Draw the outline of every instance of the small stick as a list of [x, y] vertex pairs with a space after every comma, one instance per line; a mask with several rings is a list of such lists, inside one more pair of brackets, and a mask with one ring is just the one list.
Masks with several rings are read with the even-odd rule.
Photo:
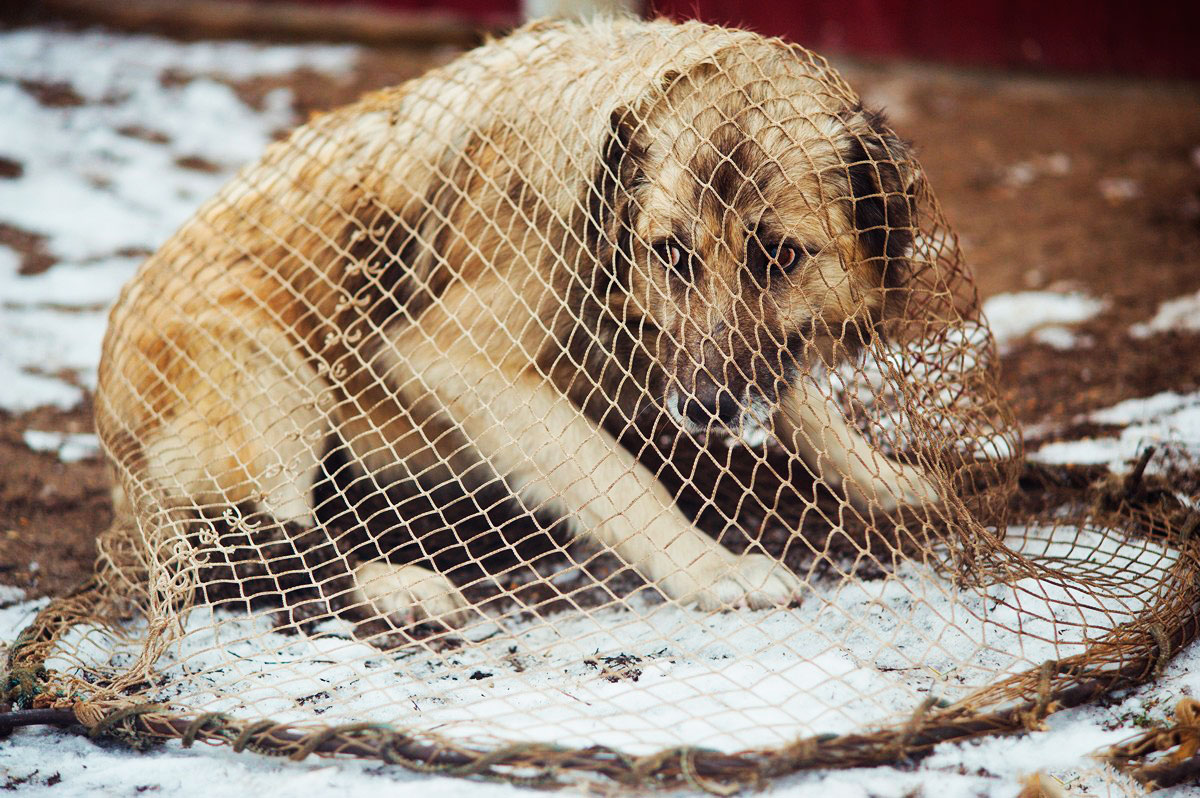
[[1125, 484], [1126, 495], [1130, 496], [1140, 487], [1146, 467], [1157, 449], [1153, 446], [1148, 446], [1141, 454], [1137, 463], [1126, 479]]
[[71, 709], [33, 709], [31, 710], [22, 710], [0, 713], [0, 737], [5, 737], [17, 728], [38, 725], [49, 725], [66, 726], [80, 723]]

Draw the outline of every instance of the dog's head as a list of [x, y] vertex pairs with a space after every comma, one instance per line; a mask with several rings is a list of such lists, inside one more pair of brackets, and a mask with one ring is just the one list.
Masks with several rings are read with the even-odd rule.
[[612, 260], [623, 262], [620, 279], [638, 313], [657, 330], [657, 356], [665, 378], [661, 398], [672, 417], [693, 432], [717, 425], [753, 443], [765, 436], [766, 423], [781, 392], [801, 375], [814, 356], [828, 359], [857, 348], [884, 316], [903, 280], [904, 258], [913, 240], [915, 167], [906, 148], [885, 126], [880, 116], [839, 100], [790, 51], [778, 45], [763, 59], [751, 59], [738, 47], [680, 72], [671, 72], [635, 107], [620, 107], [611, 115], [611, 133], [603, 154]]

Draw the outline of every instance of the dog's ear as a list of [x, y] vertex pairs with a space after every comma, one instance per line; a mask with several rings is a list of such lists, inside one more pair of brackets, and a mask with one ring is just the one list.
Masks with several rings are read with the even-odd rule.
[[585, 239], [600, 263], [606, 263], [614, 281], [623, 282], [627, 271], [624, 267], [634, 254], [633, 226], [639, 211], [639, 189], [647, 183], [646, 173], [650, 143], [662, 115], [673, 114], [682, 97], [719, 69], [717, 63], [705, 61], [692, 65], [685, 71], [667, 70], [660, 74], [635, 102], [617, 107], [610, 113], [608, 127], [601, 142], [596, 166], [586, 192], [587, 223]]
[[865, 110], [859, 105], [846, 116], [847, 138], [842, 154], [846, 169], [849, 192], [850, 218], [858, 234], [863, 260], [878, 272], [883, 287], [896, 287], [904, 280], [903, 265], [914, 238], [916, 209], [915, 192], [921, 175], [908, 146], [891, 131], [882, 114]]
[[633, 221], [636, 211], [635, 190], [644, 181], [645, 148], [641, 141], [642, 117], [634, 108], [622, 106], [611, 111], [608, 130], [604, 133], [590, 181], [585, 186], [585, 207], [584, 240], [601, 268], [593, 283], [602, 293], [614, 286], [627, 286], [628, 264], [633, 255]]
[[601, 168], [607, 173], [604, 177], [612, 181], [612, 189], [620, 188], [629, 194], [644, 180], [643, 174], [646, 152], [643, 142], [644, 114], [634, 107], [622, 106], [611, 111], [609, 122], [609, 130], [601, 152]]
[[645, 173], [647, 154], [647, 118], [660, 106], [670, 90], [679, 81], [680, 73], [667, 70], [637, 103], [617, 107], [610, 114], [608, 128], [601, 143], [597, 163], [587, 190], [587, 240], [593, 251], [606, 260], [613, 256], [630, 256], [632, 222], [637, 210], [636, 190], [646, 182]]
[[621, 188], [632, 193], [643, 180], [643, 170], [647, 153], [646, 128], [652, 115], [659, 110], [674, 88], [680, 85], [683, 75], [674, 69], [664, 72], [635, 104], [617, 107], [610, 113], [608, 134], [602, 150], [602, 163]]
[[605, 132], [591, 178], [586, 188], [586, 216], [585, 241], [601, 262], [609, 261], [629, 248], [631, 220], [634, 212], [634, 204], [631, 200], [634, 191], [644, 180], [645, 147], [640, 142], [641, 119], [632, 108], [619, 107], [611, 112], [609, 129]]

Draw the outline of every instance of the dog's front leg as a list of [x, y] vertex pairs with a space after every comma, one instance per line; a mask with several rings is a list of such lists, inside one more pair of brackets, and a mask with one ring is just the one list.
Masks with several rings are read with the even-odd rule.
[[939, 499], [938, 491], [930, 477], [920, 468], [898, 462], [882, 454], [850, 423], [838, 407], [804, 377], [781, 400], [780, 410], [776, 415], [776, 434], [782, 444], [800, 456], [819, 478], [834, 488], [841, 487], [850, 501], [862, 510], [877, 508], [889, 513], [901, 505], [920, 506], [936, 503]]
[[399, 342], [394, 351], [405, 352], [403, 370], [410, 375], [405, 391], [436, 395], [446, 412], [497, 474], [501, 474], [534, 506], [547, 506], [573, 521], [577, 529], [604, 544], [672, 598], [708, 609], [744, 605], [763, 607], [787, 604], [799, 597], [803, 583], [775, 559], [756, 554], [737, 556], [697, 529], [681, 513], [664, 487], [605, 431], [597, 427], [552, 384], [528, 367], [510, 371], [462, 341], [448, 351]]

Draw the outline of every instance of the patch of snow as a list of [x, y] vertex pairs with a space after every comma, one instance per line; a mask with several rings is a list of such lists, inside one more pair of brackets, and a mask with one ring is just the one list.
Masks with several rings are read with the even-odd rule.
[[[539, 798], [546, 791], [431, 774], [416, 774], [377, 762], [335, 761], [313, 757], [297, 762], [199, 745], [186, 750], [174, 742], [146, 752], [134, 752], [121, 746], [98, 744], [86, 738], [47, 728], [21, 729], [0, 743], [0, 774], [21, 782], [21, 793], [33, 796], [161, 794], [179, 798], [239, 798], [246, 795], [302, 795], [316, 798], [369, 798], [381, 794], [403, 794], [409, 791], [433, 798]], [[1133, 784], [1103, 770], [1079, 752], [1093, 738], [1105, 744], [1122, 739], [1122, 733], [1103, 733], [1096, 721], [1081, 720], [1078, 726], [1060, 732], [1053, 717], [1050, 731], [939, 747], [933, 756], [910, 768], [884, 767], [810, 771], [776, 781], [759, 794], [771, 798], [907, 798], [916, 794], [943, 798], [1012, 798], [1019, 790], [1021, 777], [1034, 771], [1033, 763], [1053, 763], [1046, 769], [1061, 775], [1071, 788], [1083, 788], [1102, 796], [1131, 795]], [[674, 798], [708, 798], [712, 794], [682, 789], [668, 793]], [[621, 794], [613, 785], [599, 782], [594, 792]], [[1184, 790], [1172, 793], [1177, 798], [1195, 794]], [[579, 795], [590, 791], [573, 789], [562, 794]]]
[[1071, 157], [1067, 154], [1062, 152], [1055, 152], [1046, 156], [1043, 160], [1045, 171], [1050, 174], [1057, 176], [1064, 176], [1070, 174], [1072, 167]]
[[1109, 177], [1099, 180], [1097, 186], [1100, 193], [1104, 199], [1113, 204], [1120, 204], [1139, 197], [1142, 191], [1141, 185], [1137, 180], [1127, 177]]
[[1200, 396], [1193, 394], [1184, 394], [1168, 391], [1145, 398], [1138, 398], [1122, 401], [1108, 408], [1092, 412], [1088, 416], [1090, 420], [1098, 423], [1118, 425], [1123, 424], [1143, 424], [1167, 417], [1190, 408], [1200, 405]]
[[1059, 325], [1050, 325], [1034, 330], [1032, 334], [1032, 340], [1059, 350], [1067, 351], [1090, 345], [1091, 340], [1089, 336], [1081, 336], [1067, 327]]
[[1147, 338], [1159, 333], [1177, 330], [1192, 332], [1200, 332], [1200, 290], [1194, 294], [1181, 297], [1161, 303], [1154, 317], [1147, 322], [1138, 323], [1131, 326], [1130, 335], [1135, 338]]
[[1061, 293], [1046, 290], [993, 295], [983, 303], [982, 311], [1001, 349], [1039, 328], [1055, 325], [1076, 324], [1092, 318], [1106, 308], [1106, 302], [1077, 292]]
[[[1117, 436], [1051, 443], [1030, 454], [1030, 459], [1051, 464], [1104, 464], [1117, 474], [1127, 471], [1147, 446], [1167, 444], [1200, 459], [1200, 393], [1186, 394], [1164, 392], [1150, 397], [1123, 401], [1111, 407], [1088, 414], [1079, 419], [1096, 423], [1126, 426]], [[1162, 469], [1156, 458], [1147, 468], [1152, 472]]]
[[1066, 154], [1061, 152], [1056, 152], [1045, 155], [1039, 155], [1030, 160], [1017, 162], [1002, 168], [999, 175], [1001, 183], [1012, 188], [1022, 188], [1032, 183], [1040, 177], [1045, 176], [1061, 177], [1070, 173], [1072, 166], [1070, 157]]
[[[129, 82], [144, 74], [158, 76], [169, 70], [182, 75], [217, 75], [234, 80], [245, 80], [260, 76], [284, 75], [303, 68], [336, 75], [346, 74], [355, 67], [358, 49], [347, 45], [265, 45], [233, 41], [202, 41], [183, 43], [155, 36], [104, 33], [99, 31], [71, 33], [43, 28], [31, 27], [5, 33], [0, 55], [0, 72], [19, 71], [30, 80], [52, 83], [67, 83], [87, 100], [102, 101], [123, 90]], [[85, 59], [89, 68], [80, 68]]]
[[1012, 457], [1018, 446], [1015, 430], [992, 429], [987, 422], [969, 425], [969, 433], [964, 427], [964, 412], [970, 412], [969, 395], [962, 388], [984, 367], [993, 350], [986, 326], [970, 320], [938, 331], [930, 337], [901, 344], [892, 343], [864, 352], [855, 362], [844, 362], [831, 372], [815, 367], [811, 379], [823, 395], [836, 395], [850, 418], [869, 418], [871, 423], [859, 426], [880, 450], [888, 454], [916, 447], [914, 422], [905, 408], [921, 413], [922, 436], [931, 427], [944, 433], [946, 444], [982, 460], [1000, 460]]
[[[0, 349], [0, 408], [18, 413], [43, 406], [50, 406], [66, 410], [74, 407], [84, 399], [84, 392], [79, 388], [56, 377], [42, 375], [28, 371], [25, 361], [5, 356], [7, 349]], [[0, 313], [0, 333], [5, 330], [1, 311]]]
[[[45, 405], [70, 408], [95, 384], [105, 311], [146, 253], [154, 251], [205, 199], [216, 192], [238, 166], [257, 157], [276, 133], [296, 123], [289, 89], [268, 91], [259, 108], [248, 107], [225, 81], [284, 74], [306, 66], [333, 75], [347, 74], [358, 58], [355, 47], [322, 45], [266, 46], [239, 42], [179, 43], [156, 37], [54, 31], [34, 28], [0, 32], [0, 105], [6, 112], [0, 131], [0, 155], [22, 164], [18, 178], [0, 180], [0, 222], [44, 238], [43, 249], [58, 262], [42, 274], [20, 275], [17, 253], [0, 245], [0, 393], [0, 408], [18, 412]], [[20, 85], [28, 82], [65, 84], [84, 101], [77, 106], [46, 107]], [[187, 163], [203, 163], [204, 169], [188, 168]]]
[[1005, 167], [1002, 174], [1002, 182], [1006, 185], [1016, 188], [1025, 186], [1033, 182], [1037, 176], [1037, 172], [1033, 164], [1026, 162], [1018, 162]]
[[65, 433], [30, 429], [23, 433], [24, 443], [33, 451], [55, 453], [62, 462], [69, 463], [100, 456], [100, 445], [97, 435], [89, 433]]

